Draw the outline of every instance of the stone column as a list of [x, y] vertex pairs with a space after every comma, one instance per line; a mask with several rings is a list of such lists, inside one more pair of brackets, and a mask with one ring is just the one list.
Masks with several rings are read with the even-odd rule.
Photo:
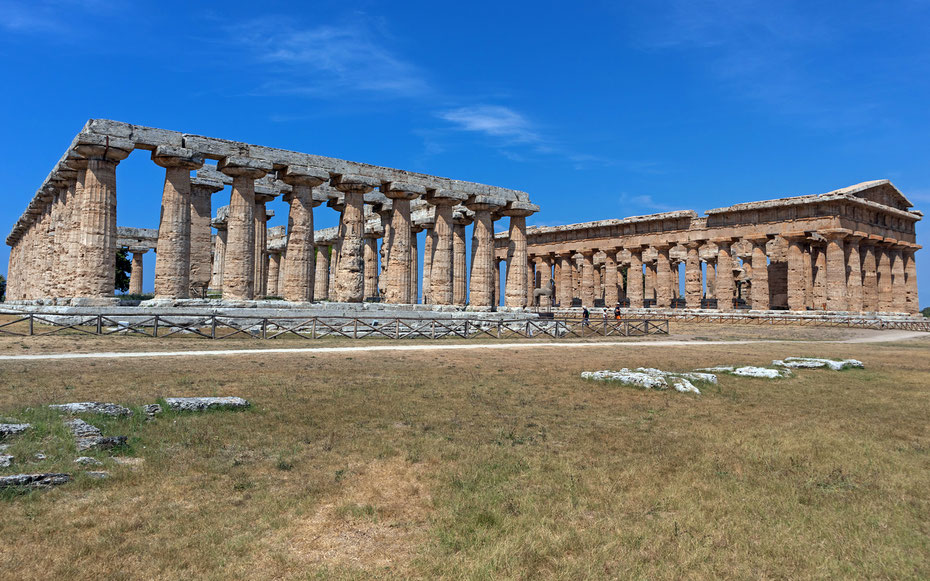
[[718, 248], [716, 275], [714, 284], [718, 310], [723, 311], [733, 311], [733, 306], [734, 286], [731, 247], [733, 239], [728, 237], [718, 238], [712, 240]]
[[435, 233], [435, 222], [430, 223], [425, 223], [424, 249], [422, 287], [423, 304], [433, 304], [432, 293], [432, 266], [435, 253], [435, 244], [436, 240]]
[[697, 309], [701, 307], [701, 300], [703, 293], [702, 275], [699, 249], [702, 243], [699, 241], [690, 241], [685, 244], [687, 250], [687, 254], [685, 264], [685, 299], [687, 308], [693, 309]]
[[860, 241], [860, 252], [862, 259], [861, 267], [863, 275], [862, 280], [862, 294], [863, 310], [866, 312], [879, 312], [879, 294], [875, 241], [871, 236]]
[[378, 263], [377, 235], [373, 236], [366, 236], [364, 239], [363, 249], [364, 257], [364, 291], [365, 299], [372, 299], [378, 297], [379, 280]]
[[127, 157], [135, 146], [127, 139], [92, 135], [82, 136], [80, 141], [74, 148], [75, 153], [85, 158], [81, 196], [81, 251], [78, 296], [91, 297], [109, 296], [113, 294], [115, 281], [116, 233], [116, 165]]
[[76, 296], [78, 283], [77, 278], [80, 267], [81, 215], [81, 195], [83, 191], [83, 173], [70, 168], [73, 160], [66, 160], [66, 169], [70, 170], [74, 177], [69, 180], [66, 207], [67, 207], [65, 229], [66, 234], [63, 243], [65, 247], [63, 258], [63, 277], [61, 287], [61, 295], [67, 297]]
[[821, 232], [827, 240], [826, 255], [826, 291], [827, 311], [848, 311], [846, 292], [846, 259], [843, 239], [849, 232], [845, 230], [836, 229]]
[[141, 295], [143, 292], [143, 256], [147, 249], [130, 249], [132, 255], [129, 290], [129, 294], [136, 295]]
[[593, 273], [592, 271], [593, 285], [593, 292], [595, 301], [603, 298], [602, 279], [600, 265], [595, 262], [597, 252], [595, 249], [595, 257], [592, 257]]
[[508, 247], [507, 252], [507, 276], [505, 292], [505, 305], [513, 308], [526, 306], [528, 276], [527, 272], [526, 217], [534, 212], [529, 209], [522, 208], [518, 202], [511, 202], [502, 214], [510, 218]]
[[416, 224], [411, 224], [410, 252], [410, 276], [409, 283], [411, 304], [417, 304], [419, 300], [419, 263], [418, 240], [418, 233], [424, 229]]
[[826, 303], [827, 297], [826, 286], [826, 253], [824, 247], [811, 245], [811, 256], [812, 262], [811, 291], [812, 303], [815, 310], [825, 310], [827, 307]]
[[469, 307], [486, 308], [496, 307], [495, 297], [499, 297], [497, 288], [499, 276], [495, 271], [494, 238], [492, 211], [499, 209], [499, 205], [493, 203], [484, 196], [476, 196], [474, 200], [469, 200], [467, 207], [474, 212], [474, 222], [473, 226], [471, 267], [469, 281]]
[[254, 235], [254, 293], [256, 298], [261, 298], [267, 295], [268, 252], [267, 245], [267, 221], [269, 217], [273, 217], [274, 213], [266, 208], [266, 203], [275, 199], [273, 194], [255, 192], [255, 209], [253, 213]]
[[[536, 262], [536, 269], [540, 276], [540, 289], [547, 290], [551, 293], [553, 289], [552, 280], [552, 258], [548, 255], [537, 257]], [[551, 307], [553, 302], [553, 294], [548, 295], [544, 293], [539, 296], [539, 306], [547, 308]]]
[[847, 237], [845, 246], [846, 310], [853, 312], [863, 312], [862, 286], [862, 276], [860, 250], [860, 242], [865, 235], [854, 234]]
[[572, 252], [563, 252], [558, 255], [560, 265], [559, 307], [563, 308], [567, 308], [571, 306], [573, 296], [572, 263]]
[[656, 260], [654, 259], [644, 260], [645, 273], [644, 280], [644, 299], [649, 300], [656, 300]]
[[891, 249], [892, 295], [892, 307], [894, 312], [899, 313], [903, 313], [907, 311], [907, 298], [904, 264], [900, 245], [896, 244]]
[[875, 247], [876, 256], [878, 261], [877, 274], [878, 272], [878, 290], [879, 312], [891, 312], [894, 310], [893, 299], [892, 262], [892, 256], [889, 247], [883, 243], [879, 246]]
[[255, 262], [254, 247], [254, 218], [255, 202], [254, 181], [273, 169], [271, 163], [263, 160], [240, 157], [226, 157], [217, 164], [219, 170], [233, 178], [227, 225], [228, 230], [223, 275], [223, 299], [254, 299], [254, 266]]
[[461, 306], [465, 305], [467, 301], [467, 296], [466, 271], [467, 267], [466, 260], [466, 226], [472, 222], [472, 218], [463, 212], [456, 212], [453, 219], [453, 304]]
[[906, 299], [906, 312], [912, 315], [916, 315], [920, 312], [919, 308], [916, 263], [915, 253], [920, 246], [912, 243], [903, 253]]
[[358, 175], [342, 176], [335, 187], [345, 195], [345, 207], [343, 213], [343, 235], [337, 267], [336, 279], [335, 300], [342, 302], [361, 302], [364, 298], [364, 276], [362, 242], [364, 231], [364, 194], [381, 184], [376, 179]]
[[206, 293], [211, 281], [213, 272], [211, 258], [212, 231], [211, 227], [212, 209], [211, 198], [214, 193], [221, 191], [225, 185], [221, 182], [198, 177], [191, 181], [190, 238], [190, 296], [197, 297], [206, 297]]
[[757, 237], [747, 237], [746, 239], [751, 245], [751, 265], [752, 269], [751, 298], [751, 308], [754, 310], [769, 310], [770, 306], [770, 298], [768, 274], [768, 262], [766, 249], [766, 245], [768, 240], [767, 236], [761, 236]]
[[535, 305], [536, 275], [535, 270], [535, 262], [534, 258], [528, 254], [527, 265], [527, 286], [526, 305], [531, 307]]
[[594, 306], [595, 294], [594, 281], [593, 250], [581, 250], [582, 260], [581, 285], [581, 295], [582, 305], [590, 308]]
[[222, 287], [224, 272], [226, 247], [227, 241], [227, 232], [225, 218], [220, 225], [215, 219], [212, 224], [217, 231], [214, 240], [212, 274], [212, 278], [210, 288], [218, 291], [222, 291]]
[[497, 307], [501, 301], [502, 291], [501, 287], [502, 285], [501, 264], [505, 259], [495, 257], [494, 262], [494, 282], [495, 286], [493, 299], [495, 307]]
[[467, 196], [448, 190], [428, 190], [426, 200], [435, 207], [435, 223], [433, 231], [435, 237], [430, 272], [431, 304], [444, 305], [453, 305], [453, 206], [464, 200]]
[[284, 199], [289, 205], [286, 251], [286, 265], [281, 292], [285, 300], [297, 302], [313, 301], [315, 296], [316, 276], [316, 252], [314, 234], [313, 208], [322, 203], [323, 199], [314, 200], [312, 189], [329, 180], [329, 173], [323, 170], [306, 166], [289, 166], [278, 172], [279, 179], [291, 186], [291, 192], [286, 195]]
[[706, 280], [706, 298], [711, 299], [716, 299], [716, 256], [705, 258], [706, 268], [705, 276]]
[[385, 301], [391, 304], [416, 304], [416, 287], [411, 285], [411, 269], [416, 267], [415, 237], [412, 233], [410, 202], [419, 195], [425, 194], [425, 188], [409, 184], [394, 183], [389, 186], [382, 187], [382, 191], [392, 202], [389, 248], [387, 255], [388, 263], [386, 272]]
[[618, 248], [614, 247], [609, 247], [605, 249], [605, 267], [604, 286], [605, 288], [604, 299], [606, 307], [613, 307], [619, 302], [619, 294], [617, 256]]
[[787, 257], [788, 269], [787, 293], [788, 307], [790, 311], [805, 311], [807, 306], [805, 287], [805, 259], [809, 262], [803, 250], [806, 238], [805, 232], [784, 233], [783, 235], [788, 241]]
[[628, 247], [631, 256], [630, 265], [627, 271], [627, 297], [630, 299], [630, 308], [644, 308], [644, 282], [642, 258], [643, 248], [639, 246]]
[[280, 252], [268, 252], [268, 263], [269, 261], [266, 291], [268, 296], [279, 296], [279, 276], [282, 256]]
[[332, 249], [331, 245], [317, 245], [316, 250], [314, 285], [313, 300], [329, 300], [330, 270], [330, 264]]
[[669, 255], [670, 245], [666, 244], [658, 244], [653, 246], [657, 249], [656, 270], [656, 280], [655, 284], [656, 292], [656, 308], [669, 308], [671, 305], [672, 292], [671, 294], [671, 280], [670, 259]]

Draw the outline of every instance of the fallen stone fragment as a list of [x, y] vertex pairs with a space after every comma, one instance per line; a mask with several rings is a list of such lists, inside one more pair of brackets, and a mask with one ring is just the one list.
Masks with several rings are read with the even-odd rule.
[[31, 428], [31, 424], [25, 423], [7, 423], [3, 424], [0, 424], [0, 438], [4, 438], [8, 436], [20, 434], [30, 428]]
[[39, 473], [35, 474], [19, 474], [0, 477], [0, 489], [5, 488], [14, 487], [47, 488], [56, 485], [65, 484], [71, 480], [71, 475], [63, 473]]
[[163, 412], [162, 405], [156, 404], [147, 404], [142, 406], [142, 410], [145, 415], [149, 417], [152, 417]]
[[100, 460], [90, 457], [83, 456], [75, 459], [74, 463], [81, 465], [88, 466], [99, 466], [103, 464]]
[[126, 407], [111, 403], [95, 402], [73, 402], [75, 403], [58, 404], [48, 405], [49, 408], [72, 414], [83, 413], [91, 413], [112, 416], [125, 416], [132, 415], [132, 411]]
[[245, 408], [250, 406], [250, 402], [243, 398], [230, 396], [228, 397], [192, 397], [164, 398], [169, 408], [175, 411], [203, 411], [209, 409], [224, 409]]
[[690, 373], [681, 374], [673, 372], [667, 372], [652, 368], [638, 368], [634, 371], [624, 368], [619, 371], [606, 370], [593, 372], [585, 372], [581, 374], [582, 378], [599, 381], [614, 381], [624, 384], [650, 389], [666, 390], [670, 387], [682, 393], [688, 392], [700, 394], [699, 390], [693, 385], [692, 381], [716, 383], [716, 377], [710, 374]]
[[10, 467], [12, 464], [13, 459], [14, 461], [14, 456], [10, 455], [0, 455], [0, 467]]
[[828, 368], [835, 371], [854, 368], [864, 368], [864, 364], [861, 361], [853, 359], [847, 359], [837, 360], [822, 358], [788, 357], [782, 360], [773, 360], [772, 365], [791, 368]]
[[105, 479], [109, 477], [109, 473], [105, 471], [85, 471], [84, 474], [90, 478], [95, 479]]
[[701, 372], [707, 372], [726, 373], [735, 376], [774, 379], [788, 377], [792, 374], [789, 369], [774, 369], [761, 367], [751, 366], [736, 367], [732, 366], [716, 366], [718, 367], [702, 368], [695, 371]]
[[33, 457], [34, 461], [38, 461], [37, 462], [46, 460], [47, 456], [43, 453], [39, 452], [40, 453], [35, 453]]
[[94, 448], [97, 449], [106, 449], [123, 445], [127, 442], [127, 436], [117, 436], [107, 437], [103, 436], [99, 429], [90, 424], [79, 419], [73, 419], [64, 423], [68, 426], [75, 438], [78, 450], [82, 451]]

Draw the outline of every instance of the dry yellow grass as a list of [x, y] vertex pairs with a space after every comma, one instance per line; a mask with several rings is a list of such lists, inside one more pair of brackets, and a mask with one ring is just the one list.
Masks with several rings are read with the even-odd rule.
[[[109, 578], [506, 578], [925, 578], [930, 576], [930, 397], [930, 341], [918, 340], [894, 344], [826, 344], [800, 343], [663, 348], [637, 347], [558, 350], [329, 355], [257, 355], [193, 359], [0, 362], [0, 415], [15, 415], [26, 406], [90, 399], [141, 404], [169, 395], [240, 395], [254, 401], [252, 411], [169, 416], [154, 421], [106, 425], [132, 431], [134, 453], [146, 461], [137, 467], [110, 466], [112, 477], [0, 501], [0, 571], [12, 578], [104, 577]], [[777, 382], [724, 376], [700, 397], [581, 381], [580, 371], [645, 365], [680, 370], [716, 364], [761, 364], [789, 355], [857, 357], [868, 369], [836, 373], [813, 370]]]

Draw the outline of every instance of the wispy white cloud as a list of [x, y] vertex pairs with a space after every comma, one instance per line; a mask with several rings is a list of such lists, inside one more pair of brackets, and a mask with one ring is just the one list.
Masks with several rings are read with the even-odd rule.
[[626, 213], [633, 214], [639, 213], [643, 214], [665, 212], [680, 209], [657, 201], [651, 195], [645, 194], [630, 194], [626, 192], [622, 192], [618, 200], [621, 206], [625, 208], [630, 208], [632, 211]]
[[531, 129], [531, 124], [524, 116], [510, 108], [497, 105], [478, 105], [457, 108], [439, 112], [437, 116], [456, 125], [459, 130], [481, 133], [494, 137], [501, 138], [510, 143], [539, 143], [543, 140], [536, 132]]

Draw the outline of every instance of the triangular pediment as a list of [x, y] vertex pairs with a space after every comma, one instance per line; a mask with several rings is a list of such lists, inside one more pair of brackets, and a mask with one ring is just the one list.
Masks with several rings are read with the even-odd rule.
[[914, 205], [888, 180], [875, 180], [873, 181], [865, 182], [830, 192], [830, 194], [843, 194], [850, 195], [868, 200], [876, 203], [906, 211]]

